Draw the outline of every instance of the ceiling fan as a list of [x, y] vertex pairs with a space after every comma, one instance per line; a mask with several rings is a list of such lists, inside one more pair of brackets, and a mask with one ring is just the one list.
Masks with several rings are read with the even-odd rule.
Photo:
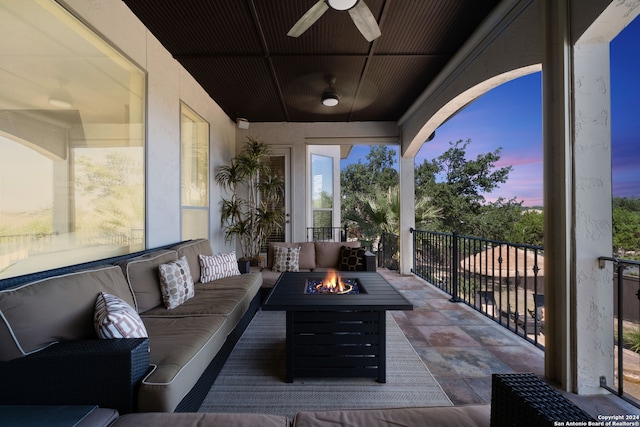
[[369, 43], [381, 35], [379, 27], [375, 18], [370, 10], [363, 0], [319, 0], [297, 21], [286, 35], [293, 37], [298, 37], [306, 31], [310, 27], [330, 8], [340, 11], [348, 11], [355, 25]]

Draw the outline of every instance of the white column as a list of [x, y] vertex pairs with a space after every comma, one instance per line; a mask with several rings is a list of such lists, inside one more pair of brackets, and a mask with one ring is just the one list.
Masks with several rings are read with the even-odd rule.
[[613, 311], [612, 268], [599, 269], [597, 257], [610, 254], [612, 247], [609, 54], [607, 41], [572, 44], [567, 3], [571, 0], [544, 0], [543, 5], [543, 30], [545, 37], [543, 57], [543, 126], [545, 266], [545, 372], [547, 377], [558, 382], [564, 390], [582, 394], [605, 393], [599, 386], [599, 376], [605, 376], [612, 385], [613, 365], [613, 344], [612, 339]]
[[400, 189], [400, 214], [399, 223], [400, 227], [399, 244], [400, 255], [399, 266], [399, 274], [410, 274], [413, 267], [413, 255], [414, 251], [413, 244], [413, 236], [410, 231], [411, 228], [415, 228], [415, 171], [414, 156], [400, 156], [399, 161]]
[[575, 216], [574, 261], [575, 265], [575, 288], [571, 290], [575, 295], [572, 301], [575, 305], [575, 336], [573, 354], [576, 366], [576, 393], [581, 394], [605, 393], [604, 389], [599, 386], [599, 376], [606, 376], [608, 385], [613, 386], [613, 363], [614, 347], [612, 338], [613, 314], [612, 267], [610, 262], [606, 269], [599, 269], [597, 258], [601, 256], [611, 256], [612, 246], [611, 131], [610, 99], [609, 42], [588, 44], [575, 44], [573, 51], [573, 70], [574, 149], [573, 156], [575, 175], [573, 189]]

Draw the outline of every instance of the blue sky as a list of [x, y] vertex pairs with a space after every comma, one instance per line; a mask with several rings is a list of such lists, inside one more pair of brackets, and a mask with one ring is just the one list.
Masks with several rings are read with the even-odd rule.
[[[416, 164], [437, 157], [449, 148], [449, 141], [472, 139], [467, 149], [468, 158], [474, 158], [478, 155], [502, 148], [501, 158], [497, 166], [513, 166], [508, 181], [485, 198], [492, 201], [500, 197], [507, 199], [515, 198], [526, 206], [542, 206], [542, 127], [541, 74], [535, 73], [504, 84], [488, 92], [437, 129], [435, 138], [424, 145], [416, 156]], [[611, 44], [611, 106], [613, 189], [614, 196], [640, 196], [640, 80], [640, 17], [614, 38]], [[342, 160], [342, 167], [351, 162], [364, 159], [370, 148], [355, 146], [348, 160]]]

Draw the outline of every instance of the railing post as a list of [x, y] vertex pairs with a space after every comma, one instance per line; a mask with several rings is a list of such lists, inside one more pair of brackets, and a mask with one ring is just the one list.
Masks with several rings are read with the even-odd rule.
[[625, 266], [621, 263], [617, 263], [618, 272], [617, 285], [618, 290], [617, 299], [617, 308], [618, 314], [617, 325], [618, 331], [617, 335], [618, 355], [618, 395], [623, 397], [624, 391], [624, 385], [623, 387], [624, 380], [623, 357], [624, 344], [623, 329], [623, 278]]
[[346, 242], [347, 240], [347, 235], [348, 227], [346, 223], [343, 227], [343, 230], [341, 236], [341, 242]]
[[451, 272], [452, 278], [452, 297], [449, 302], [460, 302], [461, 300], [458, 295], [458, 274], [457, 272], [459, 263], [458, 240], [458, 234], [455, 230], [452, 234], [452, 253], [453, 251], [452, 258]]
[[410, 227], [410, 230], [409, 230], [412, 235], [413, 247], [413, 259], [411, 272], [415, 274], [416, 272], [416, 256], [417, 258], [416, 251], [416, 246], [417, 248], [416, 241], [416, 236], [417, 238], [415, 231], [413, 227]]

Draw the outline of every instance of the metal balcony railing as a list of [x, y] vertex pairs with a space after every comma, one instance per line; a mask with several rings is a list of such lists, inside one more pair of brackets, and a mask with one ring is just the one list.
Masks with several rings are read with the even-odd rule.
[[[615, 268], [613, 280], [614, 312], [614, 335], [616, 351], [615, 358], [615, 364], [617, 371], [615, 376], [616, 380], [612, 387], [607, 384], [605, 376], [600, 378], [600, 385], [604, 388], [640, 408], [640, 387], [636, 378], [627, 385], [633, 386], [632, 393], [626, 393], [625, 384], [627, 378], [637, 377], [640, 370], [638, 366], [632, 367], [636, 370], [633, 374], [625, 368], [625, 359], [637, 361], [640, 357], [632, 353], [628, 347], [633, 347], [633, 343], [628, 342], [625, 338], [627, 334], [636, 335], [636, 340], [640, 338], [640, 278], [637, 274], [640, 270], [640, 261], [628, 260], [602, 256], [598, 258], [600, 268], [604, 268], [607, 262], [613, 262]], [[629, 269], [635, 269], [635, 275], [626, 274]], [[630, 399], [627, 394], [634, 396]], [[635, 345], [640, 345], [637, 341]]]
[[327, 241], [346, 242], [347, 238], [348, 226], [346, 225], [342, 227], [307, 227], [307, 241]]
[[493, 320], [541, 348], [544, 348], [544, 292], [543, 247], [464, 236], [454, 233], [445, 233], [412, 229], [414, 250], [413, 272], [452, 296], [451, 302], [464, 302]]

